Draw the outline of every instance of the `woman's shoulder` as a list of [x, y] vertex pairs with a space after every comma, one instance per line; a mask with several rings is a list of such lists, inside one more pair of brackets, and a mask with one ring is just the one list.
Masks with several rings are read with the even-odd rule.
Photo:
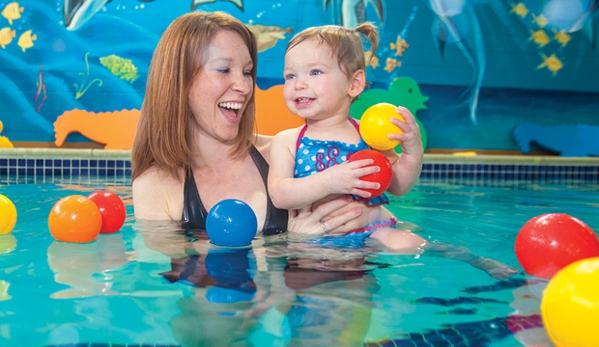
[[179, 217], [173, 218], [177, 210], [183, 197], [183, 188], [184, 180], [183, 169], [181, 171], [179, 179], [155, 166], [152, 166], [135, 179], [132, 183], [132, 193], [136, 217], [144, 219], [171, 219], [175, 220]]

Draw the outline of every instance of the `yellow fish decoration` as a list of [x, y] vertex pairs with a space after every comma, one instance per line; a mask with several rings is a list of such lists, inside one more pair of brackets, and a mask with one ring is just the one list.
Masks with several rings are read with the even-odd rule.
[[532, 14], [533, 18], [532, 22], [536, 24], [541, 28], [544, 28], [549, 22], [549, 20], [542, 14], [541, 13], [538, 17], [534, 14]]
[[392, 58], [387, 58], [386, 63], [385, 70], [390, 73], [391, 72], [397, 67], [400, 67], [402, 64], [402, 62]]
[[512, 5], [511, 13], [514, 13], [522, 18], [525, 18], [527, 15], [529, 11], [527, 7], [522, 3], [519, 3], [515, 5], [512, 4]]
[[571, 39], [571, 36], [564, 30], [557, 31], [556, 29], [553, 29], [554, 36], [554, 40], [558, 41], [561, 45], [563, 47], [564, 47], [568, 44]]
[[24, 10], [24, 8], [19, 6], [18, 2], [11, 2], [5, 7], [1, 14], [9, 21], [10, 25], [14, 23], [11, 21], [21, 18], [21, 14]]
[[366, 51], [364, 54], [365, 59], [366, 63], [366, 66], [370, 66], [374, 69], [376, 69], [378, 67], [379, 59], [378, 57], [372, 55], [372, 51]]
[[555, 53], [551, 54], [548, 58], [543, 52], [540, 52], [541, 57], [543, 58], [543, 62], [535, 68], [537, 69], [546, 68], [552, 72], [552, 77], [556, 76], [557, 72], [563, 68], [563, 64], [555, 54]]
[[405, 49], [409, 48], [409, 44], [400, 36], [398, 36], [397, 39], [396, 43], [390, 43], [390, 47], [392, 50], [396, 50], [395, 56], [403, 56], [403, 51], [404, 53]]
[[18, 45], [22, 48], [23, 52], [25, 52], [27, 48], [30, 48], [34, 46], [33, 40], [37, 40], [37, 36], [35, 34], [31, 35], [32, 34], [32, 30], [27, 30], [20, 36], [18, 41]]
[[531, 36], [528, 41], [533, 41], [541, 48], [543, 47], [550, 42], [550, 39], [544, 30], [540, 29], [536, 31], [531, 31]]
[[0, 45], [4, 50], [6, 46], [12, 42], [12, 39], [16, 36], [16, 32], [9, 27], [4, 27], [6, 28], [0, 29]]

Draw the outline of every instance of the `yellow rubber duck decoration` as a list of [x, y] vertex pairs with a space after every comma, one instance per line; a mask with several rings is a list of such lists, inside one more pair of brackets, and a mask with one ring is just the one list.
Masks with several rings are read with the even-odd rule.
[[[14, 148], [14, 146], [10, 140], [5, 136], [0, 136], [0, 148]], [[0, 133], [1, 133], [3, 129], [3, 124], [1, 120], [0, 122]]]

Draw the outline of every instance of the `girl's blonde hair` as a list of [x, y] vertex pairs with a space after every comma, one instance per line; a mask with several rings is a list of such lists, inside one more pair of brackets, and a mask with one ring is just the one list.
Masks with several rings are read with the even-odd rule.
[[379, 34], [375, 25], [369, 22], [365, 22], [353, 29], [335, 25], [330, 25], [307, 28], [294, 36], [288, 44], [286, 52], [303, 42], [309, 39], [316, 38], [320, 44], [326, 43], [337, 58], [338, 64], [341, 71], [349, 78], [356, 71], [366, 69], [364, 46], [362, 42], [362, 34], [369, 40], [371, 48], [371, 57], [375, 56], [376, 51], [379, 41]]
[[[191, 166], [191, 160], [195, 155], [193, 151], [194, 134], [196, 127], [192, 126], [193, 115], [189, 106], [189, 92], [195, 78], [200, 72], [205, 61], [209, 42], [216, 33], [226, 29], [240, 34], [248, 48], [253, 64], [251, 74], [255, 88], [257, 61], [257, 43], [254, 35], [242, 22], [227, 13], [218, 11], [209, 13], [199, 12], [190, 13], [180, 16], [171, 23], [163, 34], [154, 52], [148, 74], [145, 97], [142, 105], [141, 114], [132, 149], [132, 182], [153, 165], [179, 179], [178, 170]], [[255, 124], [255, 103], [253, 93], [240, 120], [240, 128], [236, 140], [236, 146], [231, 154], [235, 157], [247, 152], [256, 139]]]

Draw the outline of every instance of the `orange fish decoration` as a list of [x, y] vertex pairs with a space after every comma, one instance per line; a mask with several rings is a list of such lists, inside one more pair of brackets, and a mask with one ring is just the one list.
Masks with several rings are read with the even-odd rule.
[[408, 48], [409, 48], [409, 44], [400, 36], [398, 36], [396, 42], [397, 43], [390, 43], [390, 47], [392, 50], [396, 50], [396, 51], [395, 55], [398, 56], [402, 57], [403, 56], [403, 52]]
[[378, 66], [379, 62], [379, 58], [375, 56], [372, 55], [372, 51], [366, 51], [364, 54], [365, 59], [366, 63], [366, 66], [370, 66], [374, 69], [376, 69]]
[[391, 72], [397, 67], [400, 67], [402, 64], [402, 62], [392, 58], [387, 58], [386, 63], [385, 70], [390, 73]]

